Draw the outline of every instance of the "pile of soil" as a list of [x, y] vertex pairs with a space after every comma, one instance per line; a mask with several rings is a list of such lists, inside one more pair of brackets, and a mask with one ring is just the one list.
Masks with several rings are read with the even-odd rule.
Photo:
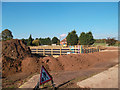
[[2, 77], [7, 77], [14, 74], [22, 72], [24, 73], [24, 72], [28, 75], [29, 72], [30, 74], [38, 71], [39, 72], [38, 68], [39, 70], [41, 63], [41, 61], [39, 61], [38, 57], [35, 56], [31, 54], [30, 48], [25, 45], [22, 41], [17, 39], [12, 39], [14, 40], [10, 40], [4, 41], [2, 43]]
[[16, 39], [12, 39], [12, 40], [3, 41], [2, 44], [2, 56], [4, 56], [8, 57], [12, 59], [22, 59], [27, 56], [31, 56], [31, 53], [30, 48], [25, 45], [21, 40]]
[[52, 57], [45, 57], [45, 58], [31, 54], [30, 48], [25, 45], [22, 41], [17, 39], [14, 39], [12, 40], [3, 41], [2, 44], [2, 77], [8, 77], [12, 75], [21, 73], [21, 72], [27, 75], [34, 74], [32, 73], [38, 72], [39, 74], [41, 66], [44, 65], [46, 69], [50, 71], [54, 71], [63, 70], [63, 67], [61, 67], [61, 63], [59, 61]]
[[59, 70], [70, 71], [75, 70], [73, 71], [83, 69], [91, 67], [96, 64], [99, 63], [104, 62], [110, 60], [108, 61], [113, 60], [119, 59], [118, 58], [118, 52], [116, 51], [117, 52], [112, 53], [114, 52], [98, 52], [86, 54], [87, 53], [83, 54], [76, 54], [64, 55], [57, 57], [59, 58], [47, 57], [43, 58], [44, 63], [46, 63], [49, 67], [50, 70], [58, 71]]
[[49, 69], [49, 71], [56, 71], [63, 70], [64, 69], [64, 65], [63, 67], [62, 65], [59, 61], [59, 60], [51, 56], [50, 57], [48, 56], [49, 57], [44, 57], [42, 60], [42, 62], [48, 65]]

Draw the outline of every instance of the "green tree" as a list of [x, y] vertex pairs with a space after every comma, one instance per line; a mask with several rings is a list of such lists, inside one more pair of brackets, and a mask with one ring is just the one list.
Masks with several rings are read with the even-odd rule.
[[50, 38], [49, 37], [47, 38], [39, 38], [41, 45], [51, 45], [52, 42]]
[[95, 41], [93, 37], [92, 32], [88, 32], [87, 34], [86, 32], [87, 42], [86, 40], [87, 44], [87, 45], [91, 45], [94, 44]]
[[40, 44], [40, 43], [39, 39], [35, 39], [37, 40], [33, 40], [32, 43], [33, 46], [39, 46]]
[[75, 30], [71, 31], [73, 32], [68, 33], [68, 34], [66, 38], [67, 40], [67, 44], [70, 45], [77, 45], [78, 43], [78, 37]]
[[81, 45], [86, 45], [86, 36], [85, 32], [82, 32], [79, 37], [79, 41]]
[[2, 30], [2, 40], [8, 40], [13, 39], [13, 36], [11, 31], [7, 29], [6, 28], [3, 32]]
[[52, 44], [56, 44], [59, 45], [60, 40], [56, 37], [53, 37], [52, 40]]
[[24, 44], [25, 44], [25, 39], [23, 38], [21, 39]]
[[89, 33], [82, 32], [79, 37], [79, 41], [81, 45], [92, 45], [95, 41], [93, 37], [92, 32], [87, 32]]
[[107, 38], [106, 42], [108, 45], [109, 46], [115, 45], [115, 44], [117, 40], [114, 39], [116, 38], [109, 38], [111, 37]]
[[29, 46], [32, 46], [32, 41], [33, 41], [31, 33], [27, 42], [28, 47]]
[[47, 45], [51, 45], [52, 43], [51, 39], [48, 37], [49, 38], [45, 38], [46, 44]]
[[24, 44], [27, 45], [28, 39], [25, 39], [23, 38], [21, 39]]
[[34, 39], [37, 40], [38, 40], [38, 38]]

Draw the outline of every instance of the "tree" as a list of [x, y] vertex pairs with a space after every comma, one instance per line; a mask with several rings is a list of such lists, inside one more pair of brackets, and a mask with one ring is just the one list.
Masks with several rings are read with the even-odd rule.
[[93, 37], [92, 32], [87, 32], [89, 33], [82, 32], [79, 37], [79, 41], [81, 45], [92, 45], [95, 41]]
[[38, 38], [35, 39], [38, 40]]
[[47, 45], [51, 45], [52, 42], [50, 38], [48, 37], [49, 38], [45, 38], [46, 44]]
[[39, 39], [41, 44], [44, 45], [51, 45], [52, 42], [50, 38], [49, 37], [47, 38], [41, 38]]
[[24, 44], [27, 45], [28, 41], [28, 39], [25, 39], [23, 38], [21, 39]]
[[88, 32], [87, 34], [86, 32], [87, 41], [87, 45], [92, 45], [95, 41], [93, 38], [92, 32]]
[[52, 44], [56, 44], [59, 45], [60, 40], [56, 37], [53, 37], [52, 40]]
[[81, 45], [86, 45], [86, 36], [85, 32], [82, 32], [79, 37], [79, 41]]
[[106, 43], [109, 45], [107, 46], [115, 45], [115, 44], [117, 40], [114, 39], [116, 38], [109, 38], [111, 37], [107, 38]]
[[31, 33], [27, 42], [28, 47], [29, 46], [32, 46], [32, 41], [33, 41]]
[[2, 30], [2, 40], [8, 40], [13, 39], [13, 36], [11, 31], [7, 29], [6, 28], [3, 32]]
[[75, 30], [71, 31], [73, 32], [68, 33], [68, 34], [66, 38], [67, 40], [67, 44], [70, 45], [77, 45], [78, 43], [78, 37]]
[[95, 43], [105, 43], [106, 41], [106, 39], [95, 39]]
[[33, 46], [39, 46], [40, 44], [40, 43], [39, 39], [35, 39], [37, 40], [33, 40], [32, 43]]
[[23, 38], [21, 40], [25, 45], [25, 39]]

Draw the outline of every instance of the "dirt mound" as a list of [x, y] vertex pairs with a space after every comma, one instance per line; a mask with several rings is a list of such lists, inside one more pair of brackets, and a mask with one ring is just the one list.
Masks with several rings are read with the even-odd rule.
[[3, 53], [2, 51], [2, 76], [5, 77], [10, 77], [8, 76], [23, 72], [25, 74], [26, 72], [26, 76], [27, 75], [37, 72], [39, 73], [40, 71], [41, 65], [44, 65], [46, 69], [50, 71], [54, 71], [63, 70], [63, 67], [62, 67], [60, 62], [56, 59], [52, 57], [46, 57], [42, 59], [42, 57], [40, 58], [34, 55], [32, 55], [30, 50], [29, 47], [27, 47], [21, 40], [13, 39], [15, 40], [11, 40], [3, 41], [2, 46], [3, 46], [2, 49]]
[[57, 58], [57, 60], [63, 65], [61, 65], [64, 69], [65, 70], [78, 70], [91, 67], [92, 66], [96, 64], [97, 63], [103, 62], [109, 60], [117, 59], [118, 55], [118, 52], [113, 52], [115, 53], [111, 52], [98, 52], [94, 53], [84, 54], [79, 54], [73, 55], [75, 54], [68, 55], [64, 55]]
[[44, 67], [48, 69], [49, 67], [45, 64], [41, 61], [43, 60], [39, 60], [42, 58], [38, 59], [37, 57], [28, 57], [24, 58], [24, 60], [22, 62], [22, 72], [27, 73], [27, 74], [30, 73], [31, 74], [35, 72], [40, 72], [41, 65], [42, 65], [46, 66]]
[[[79, 70], [83, 68], [88, 67], [92, 64], [94, 64], [93, 61], [94, 63], [97, 58], [92, 55], [88, 54], [78, 54], [76, 55], [64, 55], [59, 57], [58, 59], [60, 63], [61, 63], [64, 68], [64, 70]], [[90, 57], [92, 58], [89, 58]]]
[[51, 56], [50, 58], [49, 56], [44, 58], [43, 57], [42, 62], [48, 65], [49, 67], [50, 72], [51, 71], [55, 71], [62, 70], [64, 69], [62, 65], [59, 61], [60, 60], [58, 60]]
[[14, 74], [22, 72], [29, 73], [33, 73], [40, 70], [38, 70], [40, 64], [42, 63], [38, 60], [38, 58], [32, 55], [30, 50], [29, 47], [27, 47], [21, 40], [13, 39], [15, 40], [11, 40], [3, 41], [2, 46], [2, 75], [3, 77], [7, 77]]
[[8, 57], [10, 57], [12, 59], [22, 59], [27, 56], [31, 56], [31, 52], [29, 47], [28, 47], [20, 40], [16, 39], [12, 39], [12, 40], [3, 41], [2, 44], [2, 55]]

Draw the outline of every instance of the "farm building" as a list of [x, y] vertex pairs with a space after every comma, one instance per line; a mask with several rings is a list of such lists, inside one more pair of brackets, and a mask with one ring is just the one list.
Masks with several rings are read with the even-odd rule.
[[64, 39], [61, 41], [60, 40], [60, 45], [65, 46], [67, 46], [67, 39], [66, 38]]

